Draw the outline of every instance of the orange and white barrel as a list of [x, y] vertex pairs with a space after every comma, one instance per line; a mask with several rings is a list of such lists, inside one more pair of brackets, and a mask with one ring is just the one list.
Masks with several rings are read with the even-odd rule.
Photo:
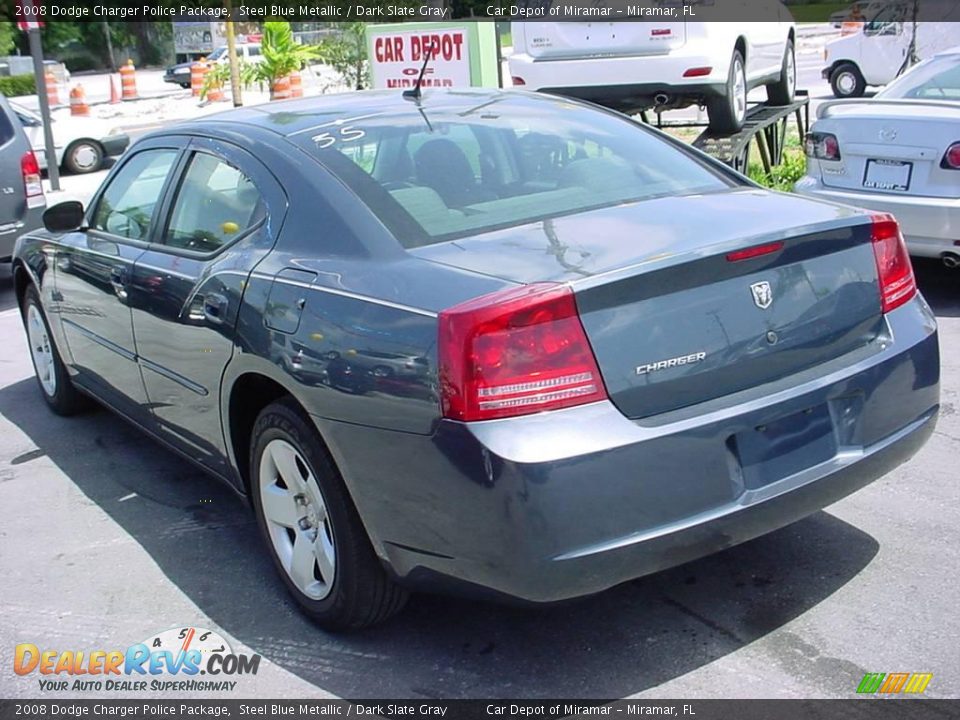
[[70, 102], [70, 114], [73, 116], [89, 116], [90, 112], [89, 107], [86, 103], [85, 98], [85, 92], [82, 85], [78, 84], [69, 92]]
[[44, 78], [47, 100], [50, 107], [55, 107], [61, 104], [59, 97], [56, 77], [51, 71], [47, 70], [44, 76]]
[[136, 86], [135, 67], [132, 59], [128, 59], [127, 64], [120, 67], [121, 83], [121, 96], [124, 101], [137, 99], [138, 95]]
[[289, 75], [290, 91], [290, 98], [298, 98], [303, 97], [303, 91], [302, 78], [299, 71], [294, 71]]
[[205, 58], [202, 57], [191, 65], [190, 72], [191, 97], [198, 97], [201, 93], [206, 74], [209, 68]]
[[270, 100], [285, 100], [290, 98], [290, 76], [283, 76], [273, 81], [270, 88]]

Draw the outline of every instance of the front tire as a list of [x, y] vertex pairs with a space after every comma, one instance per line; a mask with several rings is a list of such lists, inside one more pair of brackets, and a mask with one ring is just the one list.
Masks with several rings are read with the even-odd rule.
[[830, 83], [834, 96], [838, 98], [854, 98], [863, 96], [866, 88], [866, 83], [858, 67], [851, 63], [842, 63], [833, 70], [830, 76]]
[[308, 418], [290, 398], [269, 405], [259, 414], [253, 430], [250, 455], [251, 493], [258, 524], [272, 558], [288, 590], [305, 613], [325, 629], [337, 631], [360, 629], [383, 621], [401, 610], [408, 594], [387, 576], [373, 549], [338, 471]]
[[99, 170], [102, 165], [104, 154], [103, 149], [97, 141], [87, 140], [79, 140], [70, 145], [64, 155], [63, 164], [68, 171], [74, 174], [87, 174]]
[[780, 78], [776, 83], [767, 86], [767, 94], [769, 103], [773, 105], [789, 105], [795, 100], [796, 76], [795, 49], [793, 40], [788, 40], [783, 61]]
[[52, 337], [41, 303], [39, 294], [35, 286], [30, 285], [26, 292], [22, 309], [22, 315], [32, 360], [42, 397], [50, 409], [58, 415], [67, 416], [74, 415], [89, 406], [89, 399], [79, 392], [73, 384]]
[[747, 97], [747, 90], [744, 59], [740, 50], [735, 50], [732, 56], [726, 91], [723, 97], [711, 98], [707, 104], [710, 131], [722, 133], [731, 133], [739, 131], [743, 127], [746, 115]]

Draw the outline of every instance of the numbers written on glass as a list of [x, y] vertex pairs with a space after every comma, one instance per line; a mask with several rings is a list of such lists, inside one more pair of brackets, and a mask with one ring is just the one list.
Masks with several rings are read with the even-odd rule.
[[366, 135], [364, 130], [350, 126], [343, 126], [333, 130], [315, 135], [311, 138], [317, 145], [318, 149], [324, 149], [329, 147], [338, 142], [342, 143], [360, 140]]

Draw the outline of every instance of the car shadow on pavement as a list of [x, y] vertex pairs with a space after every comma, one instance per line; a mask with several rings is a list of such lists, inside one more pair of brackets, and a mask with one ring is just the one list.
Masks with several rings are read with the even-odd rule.
[[[30, 437], [38, 449], [12, 461], [24, 465], [44, 453], [94, 502], [142, 546], [169, 579], [221, 628], [279, 666], [326, 690], [346, 698], [573, 697], [621, 697], [647, 689], [694, 670], [743, 647], [807, 612], [854, 578], [879, 551], [875, 539], [824, 511], [753, 542], [576, 602], [536, 609], [498, 606], [442, 597], [414, 596], [402, 614], [386, 624], [351, 635], [330, 635], [302, 617], [275, 575], [248, 509], [230, 490], [148, 440], [139, 431], [103, 409], [69, 420], [42, 409], [33, 377], [0, 389], [0, 412]], [[839, 688], [857, 682], [852, 668], [835, 674]], [[134, 501], [117, 501], [132, 492], [138, 496]], [[805, 654], [816, 651], [795, 639]]]
[[960, 269], [953, 269], [945, 267], [940, 261], [927, 258], [911, 258], [914, 268], [919, 288], [935, 313], [939, 317], [960, 317]]

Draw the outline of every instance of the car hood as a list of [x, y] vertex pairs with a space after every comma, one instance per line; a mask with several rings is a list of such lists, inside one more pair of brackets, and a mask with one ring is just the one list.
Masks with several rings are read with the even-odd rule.
[[652, 269], [768, 240], [818, 232], [823, 229], [861, 222], [863, 211], [835, 204], [759, 189], [749, 188], [708, 194], [652, 199], [525, 224], [502, 230], [410, 250], [415, 257], [519, 283], [546, 281], [573, 281], [644, 263]]

